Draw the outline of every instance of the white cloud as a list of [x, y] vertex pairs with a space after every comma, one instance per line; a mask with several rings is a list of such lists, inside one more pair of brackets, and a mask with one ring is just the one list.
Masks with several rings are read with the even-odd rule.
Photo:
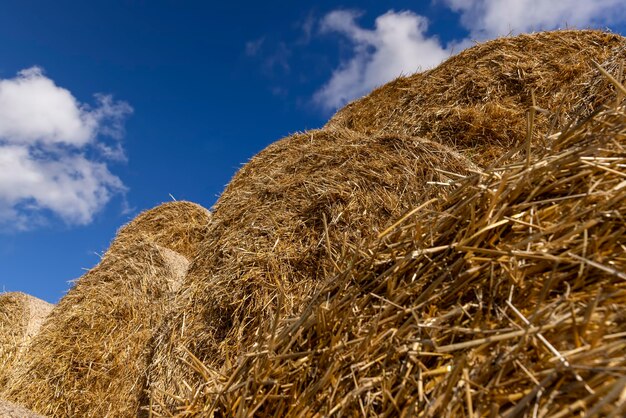
[[321, 33], [337, 33], [346, 37], [352, 44], [352, 56], [340, 64], [333, 72], [330, 79], [313, 96], [314, 101], [326, 110], [333, 110], [402, 74], [411, 74], [437, 65], [451, 54], [471, 45], [473, 39], [482, 41], [505, 35], [569, 27], [585, 28], [590, 27], [601, 27], [626, 21], [626, 3], [622, 0], [558, 0], [433, 0], [441, 2], [459, 15], [461, 25], [471, 33], [468, 38], [455, 40], [444, 46], [437, 37], [427, 35], [428, 19], [409, 11], [401, 12], [389, 11], [376, 19], [374, 30], [364, 29], [356, 23], [359, 13], [347, 10], [338, 10], [325, 15], [320, 24]]
[[449, 52], [436, 37], [429, 37], [425, 34], [429, 23], [426, 18], [407, 11], [398, 13], [391, 11], [377, 17], [374, 30], [362, 29], [355, 21], [360, 15], [353, 11], [342, 10], [332, 12], [325, 16], [321, 23], [321, 31], [327, 33], [340, 33], [349, 39], [353, 45], [353, 55], [348, 61], [342, 62], [332, 75], [330, 80], [314, 95], [314, 101], [327, 110], [336, 109], [355, 97], [362, 95], [402, 74], [410, 74], [418, 70], [433, 67], [449, 56]]
[[38, 66], [19, 71], [17, 78], [0, 80], [0, 138], [7, 142], [27, 144], [39, 143], [48, 144], [65, 144], [81, 147], [94, 140], [98, 133], [120, 138], [121, 134], [121, 122], [131, 109], [125, 102], [114, 102], [110, 96], [96, 95], [98, 105], [93, 110], [86, 105], [78, 103], [69, 91], [55, 85], [53, 81], [46, 77]]
[[471, 32], [472, 39], [485, 40], [511, 33], [515, 34], [527, 32], [563, 28], [567, 26], [579, 28], [594, 27], [601, 27], [612, 23], [626, 20], [626, 4], [621, 0], [591, 0], [587, 1], [573, 0], [561, 0], [557, 1], [545, 0], [442, 0], [446, 5], [454, 11], [461, 14], [461, 24]]
[[117, 193], [123, 192], [125, 188], [121, 180], [110, 172], [104, 160], [121, 160], [125, 158], [120, 141], [123, 135], [123, 121], [132, 110], [125, 102], [114, 101], [110, 96], [96, 94], [96, 106], [92, 107], [78, 102], [68, 90], [57, 86], [37, 66], [22, 71], [13, 79], [0, 79], [0, 226], [26, 230], [36, 220], [51, 212], [70, 224], [85, 224], [90, 222], [95, 214]]

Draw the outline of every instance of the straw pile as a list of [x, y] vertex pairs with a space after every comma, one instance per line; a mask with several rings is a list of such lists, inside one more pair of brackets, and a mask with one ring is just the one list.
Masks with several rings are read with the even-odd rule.
[[4, 387], [8, 375], [13, 368], [32, 339], [38, 332], [42, 324], [52, 309], [53, 305], [35, 297], [19, 292], [0, 293], [0, 388]]
[[213, 209], [211, 226], [175, 303], [176, 311], [164, 327], [157, 341], [152, 373], [152, 387], [154, 408], [173, 399], [170, 395], [186, 396], [196, 377], [189, 373], [187, 349], [203, 361], [217, 369], [233, 361], [256, 340], [258, 329], [279, 314], [292, 314], [300, 311], [318, 284], [337, 273], [336, 261], [360, 242], [366, 242], [391, 225], [391, 220], [403, 214], [407, 209], [440, 195], [452, 180], [466, 173], [471, 166], [465, 158], [444, 146], [427, 140], [398, 136], [365, 136], [344, 130], [323, 130], [294, 135], [276, 142], [257, 155], [236, 174]]
[[615, 49], [625, 46], [624, 37], [599, 31], [584, 31], [566, 30], [500, 38], [463, 51], [432, 70], [400, 78], [377, 89], [367, 96], [350, 104], [336, 114], [325, 127], [331, 128], [344, 127], [368, 134], [399, 134], [424, 137], [449, 146], [463, 153], [480, 166], [486, 166], [509, 152], [511, 148], [526, 139], [527, 127], [526, 112], [534, 104], [538, 110], [534, 121], [533, 142], [537, 142], [560, 126], [565, 126], [573, 116], [580, 116], [580, 110], [574, 105], [584, 96], [588, 110], [595, 109], [603, 97], [595, 97], [589, 89], [590, 74], [596, 71], [591, 61], [603, 62], [610, 56], [616, 57]]
[[128, 225], [122, 228], [99, 264], [80, 278], [54, 310], [11, 377], [4, 396], [37, 412], [56, 417], [75, 417], [136, 416], [144, 394], [146, 371], [151, 354], [149, 343], [167, 311], [173, 292], [179, 285], [186, 272], [189, 262], [209, 222], [209, 212], [197, 205], [186, 202], [172, 202], [143, 213]]
[[582, 123], [546, 139], [547, 149], [536, 158], [491, 169], [462, 178], [439, 206], [433, 204], [406, 216], [393, 228], [382, 233], [375, 244], [358, 252], [349, 247], [340, 263], [341, 271], [321, 289], [300, 315], [272, 319], [263, 325], [263, 340], [222, 376], [197, 361], [193, 366], [206, 382], [178, 412], [183, 416], [314, 416], [410, 416], [427, 417], [524, 416], [565, 417], [574, 415], [622, 417], [626, 414], [626, 106], [623, 100], [626, 88], [613, 81], [619, 92], [617, 108], [614, 99]]

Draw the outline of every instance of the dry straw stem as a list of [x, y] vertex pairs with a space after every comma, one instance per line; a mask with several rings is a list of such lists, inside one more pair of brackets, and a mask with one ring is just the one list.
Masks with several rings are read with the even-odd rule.
[[18, 363], [21, 356], [33, 337], [37, 334], [42, 324], [52, 309], [53, 305], [35, 297], [19, 292], [0, 293], [0, 390], [6, 384], [6, 380], [14, 365]]
[[464, 178], [436, 210], [419, 211], [396, 226], [371, 247], [338, 261], [343, 270], [320, 290], [300, 315], [266, 322], [263, 327], [264, 340], [222, 376], [208, 378], [195, 397], [179, 407], [179, 416], [337, 416], [467, 417], [472, 416], [622, 416], [626, 408], [626, 276], [626, 105], [615, 107], [613, 98], [584, 122], [552, 138], [549, 149], [526, 165], [525, 159]]
[[[542, 147], [541, 141], [546, 135], [559, 130], [582, 112], [576, 105], [583, 96], [587, 110], [595, 109], [611, 91], [606, 89], [607, 79], [591, 77], [598, 72], [591, 60], [602, 63], [611, 56], [616, 63], [623, 62], [626, 39], [620, 36], [600, 31], [564, 30], [502, 38], [472, 47], [449, 59], [434, 69], [398, 79], [377, 89], [367, 96], [352, 103], [339, 111], [328, 123], [326, 127], [345, 127], [368, 134], [400, 134], [423, 137], [450, 146], [467, 155], [474, 162], [482, 166], [490, 165], [496, 160], [510, 151], [524, 143], [527, 133], [526, 114], [533, 105], [535, 115], [531, 139], [536, 150]], [[606, 68], [613, 74], [618, 73], [612, 68]], [[531, 99], [534, 92], [536, 103]]]
[[185, 349], [210, 366], [214, 372], [234, 361], [256, 341], [258, 331], [264, 324], [272, 322], [276, 315], [288, 315], [300, 311], [318, 284], [337, 273], [336, 261], [358, 243], [371, 240], [410, 208], [446, 192], [473, 167], [465, 158], [444, 146], [427, 140], [394, 135], [366, 136], [345, 130], [324, 130], [297, 134], [276, 142], [257, 155], [236, 174], [214, 208], [211, 226], [175, 303], [176, 313], [165, 326], [157, 342], [152, 374], [155, 413], [161, 403], [170, 404], [194, 388], [198, 378], [191, 373], [188, 363], [194, 361]]
[[145, 393], [146, 372], [151, 354], [150, 342], [168, 309], [173, 293], [186, 273], [189, 262], [184, 256], [191, 258], [209, 223], [209, 213], [203, 207], [187, 202], [172, 202], [157, 207], [140, 215], [121, 230], [98, 265], [81, 277], [54, 310], [11, 377], [4, 396], [37, 412], [54, 417], [113, 417], [136, 416]]

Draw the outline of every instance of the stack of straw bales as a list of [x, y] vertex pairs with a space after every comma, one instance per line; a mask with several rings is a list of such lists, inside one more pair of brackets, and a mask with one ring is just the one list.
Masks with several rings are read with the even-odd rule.
[[[533, 132], [533, 141], [537, 142], [582, 113], [576, 105], [584, 96], [586, 111], [593, 109], [603, 100], [589, 89], [590, 72], [595, 70], [592, 61], [603, 62], [610, 57], [617, 58], [616, 49], [624, 46], [624, 38], [604, 32], [567, 30], [501, 38], [463, 51], [432, 70], [400, 78], [377, 89], [367, 96], [350, 104], [336, 114], [327, 124], [327, 128], [344, 127], [368, 134], [399, 134], [424, 137], [449, 146], [467, 155], [474, 162], [485, 167], [503, 156], [510, 159], [509, 150], [525, 140], [528, 131], [526, 113], [533, 104], [537, 108]], [[621, 59], [626, 57], [622, 50]]]
[[234, 360], [257, 340], [259, 328], [277, 315], [287, 315], [300, 311], [318, 284], [337, 273], [337, 260], [383, 231], [396, 218], [412, 207], [444, 193], [453, 180], [468, 173], [472, 166], [465, 158], [444, 146], [427, 140], [396, 135], [366, 136], [347, 130], [323, 130], [294, 135], [272, 144], [249, 162], [235, 176], [213, 209], [211, 226], [181, 290], [175, 301], [176, 311], [164, 327], [156, 346], [152, 370], [152, 390], [157, 404], [169, 402], [162, 395], [186, 396], [189, 387], [194, 387], [194, 376], [190, 375], [188, 363], [196, 356], [216, 370]]
[[[624, 389], [623, 335], [624, 277], [624, 119], [622, 106], [592, 114], [590, 110], [621, 87], [599, 72], [591, 60], [615, 63], [624, 55], [624, 37], [592, 31], [563, 31], [493, 41], [476, 47], [422, 75], [395, 81], [343, 110], [321, 131], [294, 136], [269, 147], [240, 171], [215, 207], [215, 222], [177, 300], [177, 313], [161, 335], [153, 364], [153, 390], [171, 393], [181, 416], [214, 413], [225, 415], [403, 415], [515, 414], [528, 410], [562, 416], [573, 410], [605, 411]], [[428, 139], [452, 146], [488, 170], [481, 173], [448, 148], [443, 163], [454, 154], [454, 168], [436, 163], [426, 168], [420, 158], [432, 153], [410, 143], [433, 144]], [[299, 315], [310, 294], [317, 289], [316, 299]], [[357, 153], [370, 147], [380, 158]], [[190, 363], [203, 384], [189, 376]], [[377, 141], [393, 148], [381, 152]]]
[[[626, 54], [625, 38], [596, 31], [563, 31], [501, 39], [476, 46], [430, 71], [397, 80], [341, 110], [324, 129], [293, 135], [270, 145], [237, 173], [209, 215], [204, 209], [187, 202], [170, 203], [147, 212], [122, 229], [99, 265], [82, 277], [55, 310], [10, 375], [3, 396], [50, 416], [136, 416], [150, 410], [151, 415], [327, 416], [517, 416], [525, 413], [559, 417], [581, 412], [619, 416], [625, 414], [626, 272], [626, 125], [621, 66]], [[591, 60], [603, 63], [602, 71]]]
[[53, 305], [35, 297], [19, 292], [0, 293], [0, 389], [6, 384], [6, 380], [14, 365], [18, 363], [22, 354], [32, 339], [38, 332], [42, 324], [52, 309]]
[[340, 262], [342, 271], [324, 285], [300, 315], [268, 321], [263, 327], [264, 339], [223, 376], [211, 376], [200, 362], [193, 367], [206, 378], [205, 386], [179, 411], [181, 416], [317, 416], [417, 416], [421, 417], [528, 416], [565, 417], [576, 415], [622, 417], [626, 412], [626, 88], [613, 78], [606, 77], [618, 94], [584, 121], [546, 139], [546, 148], [529, 161], [519, 161], [459, 179], [454, 190], [438, 205], [427, 206], [404, 217], [366, 250], [352, 252]]
[[7, 399], [21, 404], [45, 415], [68, 417], [136, 416], [145, 393], [146, 372], [151, 354], [150, 342], [168, 309], [171, 296], [180, 285], [199, 242], [203, 237], [209, 223], [209, 213], [203, 207], [187, 202], [171, 202], [141, 214], [128, 225], [122, 228], [99, 264], [83, 276], [54, 309], [46, 323], [32, 343], [23, 359], [11, 376], [4, 395]]

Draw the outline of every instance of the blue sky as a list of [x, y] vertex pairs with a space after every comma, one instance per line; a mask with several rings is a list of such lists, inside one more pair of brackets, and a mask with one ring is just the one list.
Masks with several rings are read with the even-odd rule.
[[626, 35], [626, 10], [619, 0], [576, 1], [528, 0], [323, 1], [314, 3], [278, 1], [213, 3], [200, 1], [0, 1], [0, 291], [22, 291], [55, 303], [85, 270], [96, 265], [118, 228], [140, 212], [172, 198], [190, 200], [210, 208], [238, 167], [270, 143], [293, 132], [321, 127], [338, 106], [399, 75], [430, 67], [478, 40], [490, 39], [500, 35], [566, 27], [602, 27]]

